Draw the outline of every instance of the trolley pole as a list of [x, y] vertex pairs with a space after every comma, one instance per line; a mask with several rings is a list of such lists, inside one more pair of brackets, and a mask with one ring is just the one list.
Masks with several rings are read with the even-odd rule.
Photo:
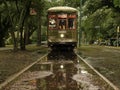
[[119, 25], [117, 28], [117, 48], [119, 45]]
[[81, 28], [82, 24], [82, 0], [80, 0], [80, 16], [79, 29], [79, 47], [81, 46], [82, 38], [81, 40], [82, 36], [82, 26]]

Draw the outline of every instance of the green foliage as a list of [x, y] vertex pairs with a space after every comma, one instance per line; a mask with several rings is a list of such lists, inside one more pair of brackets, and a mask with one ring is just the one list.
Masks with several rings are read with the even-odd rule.
[[35, 9], [37, 12], [38, 13], [43, 15], [45, 8], [45, 1], [43, 0], [32, 0], [31, 7]]
[[[41, 41], [46, 41], [47, 35], [47, 27], [46, 26], [42, 26], [41, 33]], [[33, 44], [34, 43], [37, 41], [37, 33], [38, 32], [34, 31], [30, 38], [31, 38]]]
[[80, 0], [65, 0], [65, 1], [64, 5], [73, 7], [77, 7], [80, 6]]
[[[83, 7], [83, 13], [84, 11], [83, 15], [87, 17], [85, 20], [82, 20], [82, 27], [85, 29], [83, 29], [86, 36], [86, 38], [88, 38], [90, 40], [96, 40], [100, 38], [103, 39], [108, 39], [114, 37], [116, 34], [116, 27], [119, 25], [120, 21], [120, 17], [119, 17], [120, 15], [118, 7], [117, 8], [115, 7], [113, 2], [112, 1], [112, 0], [87, 0], [83, 6], [82, 9]], [[99, 26], [99, 28], [96, 28], [96, 26]]]
[[[8, 33], [11, 31], [16, 32], [18, 28], [19, 29], [24, 27], [27, 29], [24, 31], [29, 30], [29, 38], [36, 29], [37, 31], [38, 25], [38, 15], [42, 16], [41, 17], [41, 22], [40, 20], [41, 26], [46, 26], [47, 24], [47, 19], [46, 17], [47, 13], [47, 9], [51, 7], [58, 6], [69, 6], [77, 8], [81, 7], [80, 4], [81, 2], [82, 7], [83, 8], [79, 10], [82, 10], [82, 23], [81, 27], [83, 32], [84, 32], [86, 39], [87, 40], [95, 40], [99, 38], [105, 39], [110, 38], [114, 36], [116, 32], [116, 28], [119, 24], [120, 26], [120, 0], [48, 0], [50, 1], [46, 0], [4, 0], [0, 1], [0, 41], [3, 41], [0, 43], [3, 43], [7, 36], [7, 32]], [[32, 16], [29, 14], [30, 10], [29, 8], [34, 8], [37, 13], [37, 15], [34, 15]], [[31, 2], [31, 4], [29, 5], [24, 3], [29, 2]], [[95, 28], [96, 26], [100, 26], [100, 28]], [[40, 34], [44, 34], [46, 33], [42, 33]], [[7, 8], [6, 6], [7, 3]], [[17, 28], [15, 27], [18, 26]], [[6, 5], [5, 3], [6, 1]], [[21, 18], [21, 22], [20, 20]]]
[[86, 14], [95, 12], [96, 10], [102, 7], [102, 5], [101, 0], [86, 0], [85, 4], [83, 5], [84, 9], [83, 7], [84, 11], [85, 14], [86, 12]]
[[3, 2], [1, 2], [0, 7], [0, 47], [6, 46], [5, 45], [5, 39], [7, 35], [8, 29], [9, 28], [11, 27], [10, 18], [8, 17], [8, 13]]
[[[22, 34], [25, 33], [25, 34], [27, 33], [26, 37], [29, 38], [32, 34], [39, 26], [38, 27], [38, 22], [40, 22], [44, 24], [46, 22], [45, 18], [44, 20], [38, 20], [38, 17], [41, 16], [41, 19], [44, 15], [46, 18], [46, 11], [49, 6], [46, 0], [4, 0], [0, 2], [0, 18], [1, 24], [0, 24], [2, 28], [0, 31], [2, 33], [1, 31], [5, 32], [3, 33], [8, 33], [8, 32], [12, 33], [12, 38], [13, 36], [12, 41], [14, 38], [14, 43], [17, 42], [16, 40], [23, 40], [20, 42], [22, 46], [23, 43], [25, 43], [23, 39], [25, 39], [25, 35], [24, 38]], [[37, 13], [36, 15], [30, 15], [30, 8], [34, 8]], [[5, 39], [5, 34], [1, 34], [4, 36], [2, 37], [0, 37], [0, 41], [4, 42], [3, 39], [4, 37]], [[17, 34], [17, 38], [14, 33], [16, 32], [16, 31], [21, 34], [20, 36], [18, 35]]]
[[120, 7], [120, 0], [114, 0], [114, 3], [115, 7]]

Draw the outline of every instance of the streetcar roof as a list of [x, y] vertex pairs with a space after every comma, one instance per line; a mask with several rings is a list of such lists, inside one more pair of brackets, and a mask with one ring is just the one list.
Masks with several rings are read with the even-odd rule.
[[77, 9], [73, 8], [74, 7], [62, 6], [58, 6], [56, 7], [52, 7], [48, 9], [48, 12], [77, 12]]

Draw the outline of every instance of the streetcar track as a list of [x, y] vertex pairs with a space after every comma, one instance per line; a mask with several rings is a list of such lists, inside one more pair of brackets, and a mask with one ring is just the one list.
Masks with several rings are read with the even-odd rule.
[[[18, 77], [22, 74], [29, 69], [34, 65], [37, 64], [35, 65], [40, 64], [50, 64], [51, 62], [50, 61], [46, 62], [44, 62], [43, 58], [46, 58], [48, 55], [48, 53], [44, 55], [40, 58], [34, 62], [32, 63], [28, 66], [16, 74], [15, 74], [7, 79], [6, 81], [1, 84], [0, 85], [0, 90], [2, 89], [7, 85]], [[119, 90], [116, 86], [101, 74], [87, 62], [86, 61], [86, 60], [81, 57], [81, 56], [76, 53], [75, 53], [77, 57], [78, 58], [81, 60], [82, 60], [83, 64], [84, 62], [85, 64], [86, 65], [93, 71], [101, 78], [102, 78], [103, 82], [105, 81], [107, 85], [108, 85], [115, 90]], [[63, 59], [66, 59], [62, 57], [62, 60], [58, 61], [60, 60], [57, 60], [58, 63], [64, 62], [64, 63], [69, 61]], [[59, 56], [59, 54], [57, 58], [61, 58]], [[53, 54], [53, 56], [54, 56], [54, 55]], [[56, 57], [56, 56], [55, 55], [55, 57]], [[43, 61], [42, 62], [42, 60], [43, 60]], [[80, 63], [79, 62], [79, 64], [80, 64]], [[77, 60], [78, 60], [78, 59], [77, 59]]]
[[47, 54], [43, 55], [41, 58], [37, 59], [37, 60], [26, 67], [19, 72], [11, 76], [6, 80], [4, 81], [6, 82], [1, 83], [0, 86], [0, 90], [8, 84], [14, 80], [18, 77], [23, 73], [29, 69], [31, 67], [41, 60], [43, 58], [47, 56]]
[[81, 57], [81, 56], [77, 54], [78, 57], [88, 66], [99, 76], [108, 84], [115, 90], [119, 90], [119, 88], [117, 87], [110, 81], [100, 73], [93, 67], [87, 62], [86, 61], [86, 60]]

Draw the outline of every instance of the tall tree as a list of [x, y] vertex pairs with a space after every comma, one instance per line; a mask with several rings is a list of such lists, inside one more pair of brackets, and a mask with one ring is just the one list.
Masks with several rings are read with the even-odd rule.
[[[92, 0], [86, 0], [85, 4], [83, 6], [84, 17], [82, 19], [84, 19], [83, 22], [82, 20], [83, 24], [82, 26], [84, 27], [84, 30], [86, 34], [88, 39], [92, 38], [90, 39], [93, 40], [97, 40], [98, 38], [105, 39], [112, 37], [112, 36], [115, 32], [116, 25], [118, 25], [119, 21], [119, 13], [120, 9], [117, 9], [120, 7], [115, 7], [113, 1], [114, 0], [96, 0], [98, 1]], [[84, 18], [85, 17], [86, 17], [85, 20]], [[93, 35], [94, 33], [94, 37]]]
[[[7, 18], [7, 22], [9, 22], [7, 26], [6, 27], [4, 23], [4, 28], [5, 26], [4, 30], [8, 31], [9, 29], [13, 38], [14, 44], [15, 42], [14, 47], [14, 51], [16, 48], [15, 35], [13, 29], [14, 31], [14, 27], [13, 18], [14, 14], [13, 13], [11, 14], [11, 11], [13, 11], [14, 11], [13, 7], [12, 7], [11, 2], [4, 0], [3, 0], [2, 4], [3, 3], [6, 14], [5, 17]], [[11, 6], [11, 8], [10, 7], [8, 6]], [[10, 8], [11, 10], [10, 12]], [[2, 14], [4, 14], [3, 12]], [[6, 24], [7, 24], [7, 23], [6, 22]], [[11, 30], [12, 30], [12, 31], [11, 32]]]
[[37, 45], [41, 45], [41, 33], [42, 19], [43, 14], [44, 16], [45, 5], [45, 1], [43, 0], [33, 0], [32, 2], [32, 6], [36, 12], [37, 14], [37, 21], [38, 25], [37, 32]]
[[21, 10], [19, 22], [18, 24], [20, 33], [20, 48], [21, 50], [25, 50], [26, 49], [25, 46], [25, 37], [26, 39], [24, 32], [25, 32], [24, 27], [24, 25], [26, 17], [28, 17], [29, 13], [30, 6], [31, 4], [31, 0], [26, 0], [24, 6], [23, 4], [23, 9]]

